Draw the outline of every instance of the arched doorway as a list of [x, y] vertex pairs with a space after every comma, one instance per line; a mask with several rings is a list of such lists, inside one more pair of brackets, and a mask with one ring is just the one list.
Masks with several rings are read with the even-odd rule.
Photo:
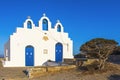
[[58, 62], [62, 62], [63, 56], [63, 47], [61, 43], [57, 43], [55, 46], [55, 61]]
[[34, 47], [32, 46], [26, 46], [25, 51], [25, 66], [34, 66]]

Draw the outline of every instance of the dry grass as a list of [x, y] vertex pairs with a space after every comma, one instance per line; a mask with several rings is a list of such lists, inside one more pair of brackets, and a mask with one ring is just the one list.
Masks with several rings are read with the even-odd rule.
[[[92, 69], [96, 66], [84, 66], [77, 69], [82, 72], [84, 73], [81, 73], [86, 75], [89, 74], [87, 75], [95, 74], [99, 74], [106, 73], [110, 71], [111, 72], [116, 72], [120, 71], [120, 67], [119, 69], [120, 65], [111, 63], [106, 63], [105, 68], [106, 69], [100, 70]], [[89, 68], [88, 69], [88, 67], [89, 67]]]
[[98, 71], [100, 70], [89, 71], [85, 69], [84, 70], [82, 69], [83, 70], [79, 69], [75, 69], [64, 71], [59, 72], [52, 74], [48, 74], [44, 76], [32, 79], [35, 80], [33, 79], [38, 80], [120, 80], [120, 68], [119, 70], [120, 66], [120, 65], [109, 63], [108, 64], [107, 62], [106, 67], [104, 70]]
[[[88, 71], [84, 69], [85, 70], [81, 69], [83, 70], [79, 69], [74, 69], [62, 71], [54, 73], [52, 73], [39, 77], [31, 79], [30, 80], [120, 80], [120, 65], [115, 64], [111, 63], [109, 63], [106, 65], [106, 69], [105, 69], [101, 71], [95, 71], [91, 72], [93, 71]], [[3, 68], [0, 63], [0, 80], [4, 80], [2, 79], [7, 80], [29, 80], [28, 78], [24, 73], [23, 71], [27, 68], [23, 67], [25, 68]]]
[[1, 60], [3, 59], [0, 59], [0, 80], [4, 80], [2, 79], [7, 80], [28, 80], [28, 77], [25, 75], [23, 71], [27, 68], [24, 67], [17, 67], [19, 68], [14, 67], [10, 68], [11, 67], [6, 68], [2, 67], [2, 63]]

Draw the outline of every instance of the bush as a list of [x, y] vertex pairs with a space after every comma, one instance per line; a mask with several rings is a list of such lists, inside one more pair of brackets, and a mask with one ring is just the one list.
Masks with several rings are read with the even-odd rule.
[[93, 71], [98, 69], [98, 64], [99, 66], [98, 61], [95, 61], [91, 63], [92, 64], [86, 65], [86, 66], [88, 70], [89, 71]]

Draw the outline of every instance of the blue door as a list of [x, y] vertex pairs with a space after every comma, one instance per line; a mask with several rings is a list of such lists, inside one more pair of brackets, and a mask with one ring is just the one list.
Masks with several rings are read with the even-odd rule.
[[57, 43], [55, 47], [56, 48], [55, 51], [56, 55], [55, 53], [55, 61], [58, 62], [62, 62], [63, 54], [63, 47], [61, 43]]
[[25, 49], [25, 65], [28, 66], [34, 66], [34, 47], [30, 46], [27, 46]]

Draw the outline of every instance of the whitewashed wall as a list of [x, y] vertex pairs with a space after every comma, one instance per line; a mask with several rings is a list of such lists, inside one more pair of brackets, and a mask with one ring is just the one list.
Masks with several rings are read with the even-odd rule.
[[[43, 64], [45, 62], [50, 59], [51, 60], [55, 61], [55, 44], [59, 42], [63, 44], [63, 58], [73, 58], [73, 44], [72, 40], [68, 37], [68, 33], [62, 32], [64, 31], [63, 28], [62, 24], [58, 21], [53, 29], [52, 27], [51, 29], [51, 23], [49, 19], [44, 15], [39, 21], [39, 25], [37, 28], [31, 19], [27, 19], [24, 24], [23, 27], [24, 28], [17, 28], [16, 33], [12, 33], [14, 34], [10, 36], [10, 40], [9, 42], [11, 43], [6, 43], [5, 46], [5, 55], [6, 53], [6, 49], [10, 50], [9, 51], [9, 54], [10, 60], [6, 60], [3, 64], [4, 67], [24, 67], [25, 65], [25, 47], [29, 45], [32, 45], [34, 48], [34, 66], [39, 66]], [[42, 21], [43, 19], [47, 19], [48, 21], [48, 31], [43, 31], [42, 28]], [[32, 29], [28, 29], [27, 27], [27, 23], [29, 20], [32, 24]], [[61, 32], [57, 32], [57, 28], [56, 28], [58, 24], [61, 25]], [[46, 49], [48, 50], [48, 53], [46, 54], [43, 53], [43, 50]], [[46, 36], [48, 37], [48, 40], [43, 40], [43, 37]]]

